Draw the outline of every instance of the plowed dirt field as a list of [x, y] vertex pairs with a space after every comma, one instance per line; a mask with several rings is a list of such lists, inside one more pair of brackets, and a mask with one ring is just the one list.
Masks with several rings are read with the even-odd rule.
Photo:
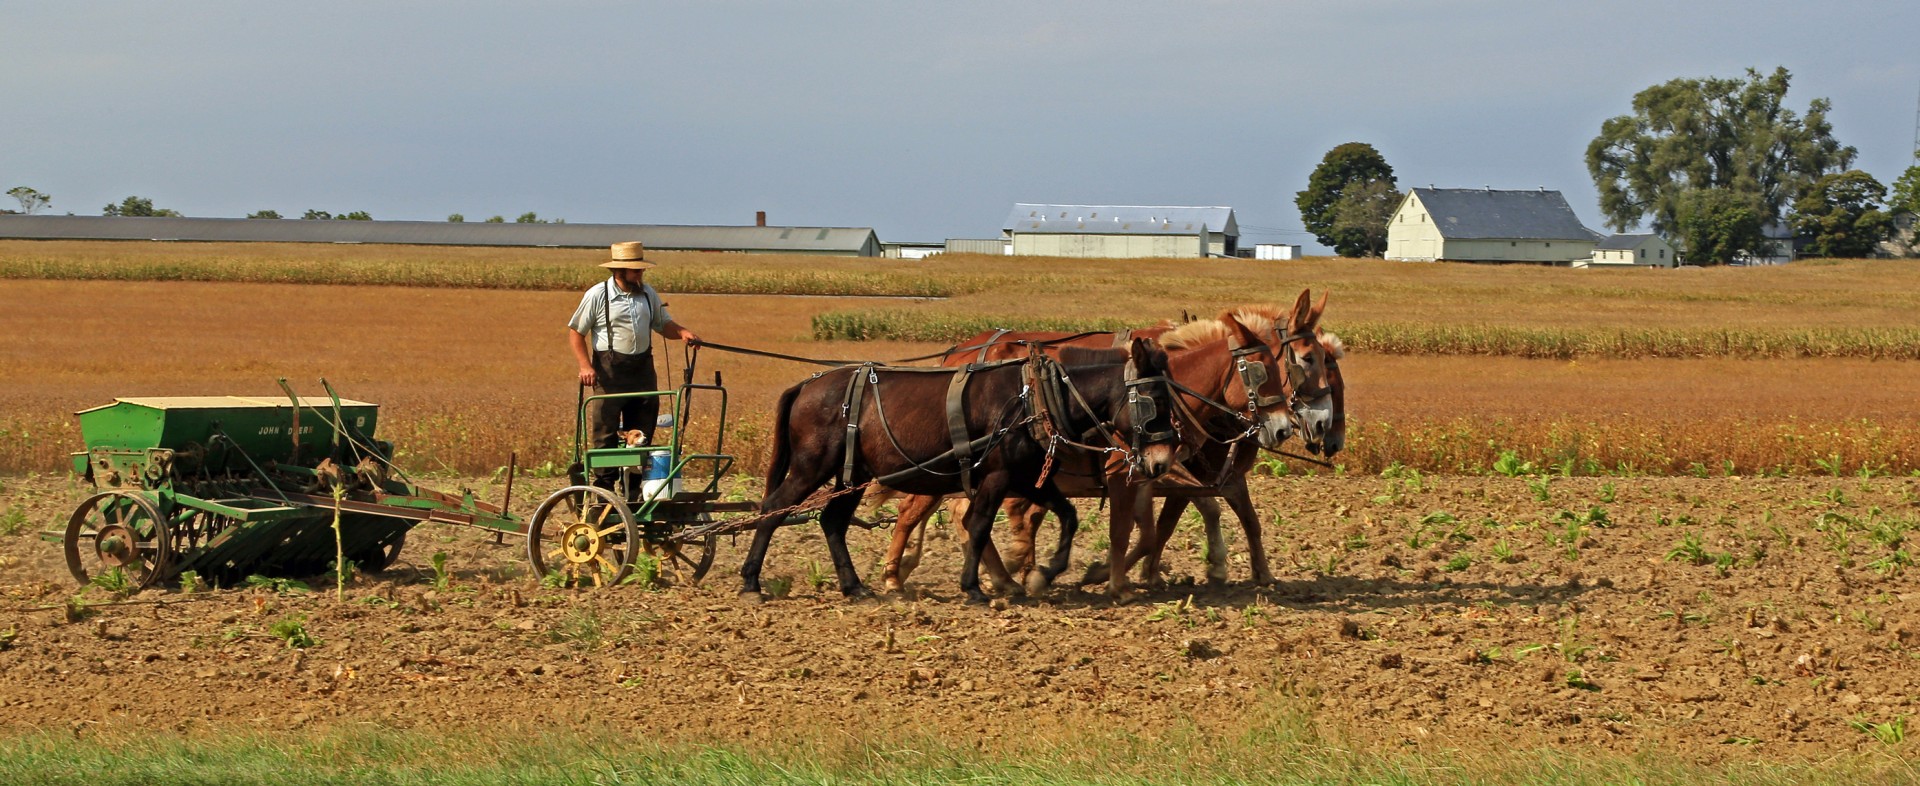
[[[1172, 727], [1227, 730], [1287, 711], [1356, 744], [1468, 750], [1537, 745], [1670, 753], [1690, 759], [1807, 759], [1883, 745], [1873, 732], [1906, 723], [1920, 699], [1920, 590], [1908, 561], [1920, 508], [1920, 480], [1912, 479], [1397, 477], [1261, 478], [1255, 488], [1280, 582], [1251, 587], [1236, 526], [1233, 584], [1203, 585], [1197, 523], [1175, 536], [1167, 586], [1115, 606], [1096, 584], [980, 608], [959, 602], [956, 540], [936, 531], [908, 594], [855, 604], [812, 584], [810, 566], [828, 564], [817, 530], [796, 526], [776, 538], [769, 573], [794, 579], [791, 596], [752, 606], [738, 602], [734, 573], [746, 544], [726, 542], [704, 587], [545, 590], [527, 576], [518, 542], [446, 527], [417, 528], [393, 570], [353, 582], [343, 603], [326, 590], [149, 591], [116, 606], [97, 588], [82, 614], [66, 607], [77, 591], [54, 545], [37, 539], [87, 493], [63, 478], [5, 478], [0, 508], [24, 510], [26, 523], [0, 543], [0, 729], [145, 728], [189, 732], [376, 724], [400, 727], [622, 726], [670, 740], [758, 742], [913, 731], [996, 750], [1105, 728], [1151, 740]], [[886, 531], [854, 531], [854, 555], [874, 585]], [[1083, 528], [1074, 577], [1104, 527]], [[314, 641], [302, 650], [282, 640], [291, 619]], [[524, 481], [515, 494], [531, 509], [542, 481]], [[438, 585], [429, 564], [442, 551], [451, 572]], [[496, 499], [500, 488], [468, 480], [481, 495]]]

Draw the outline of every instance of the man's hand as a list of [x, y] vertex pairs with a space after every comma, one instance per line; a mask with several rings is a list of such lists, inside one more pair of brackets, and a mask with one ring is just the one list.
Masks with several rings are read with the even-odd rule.
[[699, 337], [690, 330], [682, 328], [682, 340], [691, 345], [697, 345], [701, 343]]
[[591, 366], [581, 366], [578, 373], [579, 384], [583, 387], [591, 387], [595, 384], [596, 378], [595, 372]]

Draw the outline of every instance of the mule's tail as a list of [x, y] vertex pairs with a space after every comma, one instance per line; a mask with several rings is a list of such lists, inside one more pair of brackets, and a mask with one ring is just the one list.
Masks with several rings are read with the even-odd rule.
[[786, 479], [791, 463], [791, 454], [788, 433], [788, 426], [792, 405], [805, 385], [794, 385], [782, 393], [776, 404], [776, 421], [774, 425], [772, 454], [763, 493], [769, 495]]

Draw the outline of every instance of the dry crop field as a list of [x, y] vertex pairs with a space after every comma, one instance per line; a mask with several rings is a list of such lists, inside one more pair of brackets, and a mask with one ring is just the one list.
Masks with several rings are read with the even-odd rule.
[[[919, 261], [681, 254], [653, 274], [680, 319], [714, 341], [817, 357], [890, 358], [937, 350], [981, 325], [1139, 324], [1251, 302], [1287, 302], [1305, 286], [1331, 295], [1326, 326], [1350, 338], [1352, 449], [1340, 460], [1349, 472], [1375, 474], [1397, 462], [1427, 471], [1486, 472], [1503, 451], [1574, 474], [1905, 474], [1920, 468], [1920, 364], [1905, 359], [1920, 351], [1920, 270], [1904, 262], [1803, 263], [1774, 269], [1583, 271], [1321, 259], [1287, 262], [1132, 260], [1117, 277], [1114, 263], [959, 256]], [[325, 376], [348, 396], [384, 404], [387, 431], [416, 469], [485, 473], [503, 466], [510, 451], [534, 468], [562, 460], [572, 423], [569, 361], [558, 332], [602, 253], [594, 250], [35, 242], [0, 242], [0, 321], [10, 339], [0, 347], [0, 471], [58, 471], [77, 438], [70, 412], [120, 396], [223, 393], [277, 396], [276, 376], [309, 391]], [[706, 352], [697, 373], [722, 371], [734, 396], [731, 441], [751, 473], [763, 465], [768, 404], [781, 388], [811, 373], [806, 365]], [[875, 320], [910, 327], [908, 340], [848, 340], [836, 326]], [[876, 300], [873, 295], [931, 293], [942, 300]]]
[[[1252, 588], [1236, 532], [1232, 586], [1195, 585], [1201, 540], [1190, 520], [1175, 539], [1168, 586], [1113, 606], [1094, 584], [986, 610], [958, 604], [954, 542], [935, 534], [911, 595], [849, 605], [817, 581], [828, 558], [817, 534], [798, 527], [777, 538], [768, 570], [794, 589], [761, 608], [735, 604], [733, 575], [745, 544], [725, 544], [706, 586], [555, 592], [526, 576], [516, 547], [444, 528], [416, 530], [397, 570], [356, 579], [345, 597], [261, 587], [196, 594], [154, 590], [119, 606], [102, 587], [77, 590], [39, 531], [65, 515], [86, 492], [62, 473], [78, 440], [71, 412], [127, 395], [278, 395], [277, 376], [312, 395], [325, 376], [347, 396], [382, 404], [382, 432], [433, 485], [496, 499], [509, 451], [529, 470], [514, 494], [523, 514], [557, 481], [576, 393], [560, 331], [602, 251], [0, 242], [0, 694], [0, 775], [30, 776], [35, 755], [73, 761], [72, 739], [110, 750], [268, 730], [288, 772], [342, 778], [398, 749], [432, 772], [443, 736], [470, 761], [504, 768], [554, 745], [587, 763], [523, 776], [533, 782], [640, 782], [654, 758], [708, 762], [682, 780], [1025, 782], [1901, 782], [1917, 778], [1905, 731], [1920, 700], [1920, 625], [1909, 538], [1920, 523], [1920, 267], [1853, 260], [1750, 270], [1588, 271], [1332, 260], [1107, 262], [956, 257], [919, 261], [671, 254], [655, 276], [677, 318], [711, 340], [809, 356], [893, 358], [941, 349], [978, 324], [1137, 324], [1249, 302], [1288, 302], [1304, 287], [1332, 294], [1325, 326], [1349, 337], [1350, 446], [1333, 472], [1276, 460], [1254, 486], [1280, 583]], [[697, 374], [722, 373], [733, 394], [730, 442], [758, 473], [774, 395], [813, 368], [706, 351]], [[885, 531], [856, 533], [855, 561], [872, 581]], [[652, 753], [568, 747], [590, 737], [632, 747], [639, 735]], [[1075, 576], [1105, 527], [1083, 528]], [[711, 763], [716, 745], [750, 763]]]

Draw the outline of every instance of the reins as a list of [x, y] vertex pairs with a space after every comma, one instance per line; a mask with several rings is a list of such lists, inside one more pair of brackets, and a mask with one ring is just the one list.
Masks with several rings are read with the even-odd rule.
[[829, 367], [856, 366], [871, 363], [887, 366], [899, 365], [947, 357], [965, 352], [980, 351], [1002, 344], [1017, 346], [1048, 346], [1067, 343], [1092, 336], [1106, 334], [1110, 331], [1087, 331], [1060, 338], [1037, 341], [1023, 339], [1003, 342], [997, 337], [1009, 331], [1003, 330], [992, 339], [980, 344], [962, 346], [957, 344], [940, 351], [917, 356], [882, 361], [815, 358], [731, 345], [700, 339], [692, 342], [694, 346], [713, 349], [724, 352], [769, 358]]

